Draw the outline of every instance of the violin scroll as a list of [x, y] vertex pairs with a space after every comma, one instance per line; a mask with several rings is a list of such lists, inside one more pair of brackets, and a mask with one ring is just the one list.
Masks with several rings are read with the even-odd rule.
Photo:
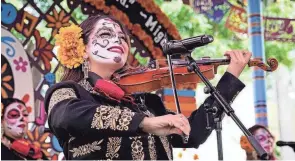
[[255, 58], [257, 59], [253, 59], [249, 61], [248, 65], [249, 67], [256, 66], [263, 70], [268, 72], [272, 72], [276, 70], [278, 67], [278, 61], [274, 58], [269, 58], [267, 61], [267, 65], [261, 61], [262, 60]]

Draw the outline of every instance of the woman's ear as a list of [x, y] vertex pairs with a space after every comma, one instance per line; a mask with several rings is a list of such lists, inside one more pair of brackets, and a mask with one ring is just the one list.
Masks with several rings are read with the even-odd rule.
[[88, 52], [89, 54], [87, 47], [85, 48], [85, 52], [84, 57], [83, 55], [84, 60], [88, 60], [89, 58]]

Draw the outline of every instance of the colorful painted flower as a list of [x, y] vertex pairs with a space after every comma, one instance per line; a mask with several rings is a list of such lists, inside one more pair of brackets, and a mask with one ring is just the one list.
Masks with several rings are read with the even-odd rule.
[[14, 83], [12, 73], [12, 71], [7, 60], [4, 56], [1, 56], [2, 59], [0, 60], [2, 61], [1, 64], [2, 64], [1, 69], [1, 98], [5, 98], [12, 97], [13, 95], [14, 87]]
[[14, 59], [14, 61], [13, 61], [16, 66], [16, 69], [17, 71], [22, 70], [22, 72], [26, 72], [27, 68], [26, 67], [28, 64], [28, 62], [23, 60], [22, 56], [21, 58], [20, 56], [19, 59], [20, 60]]
[[57, 9], [53, 9], [53, 16], [49, 15], [46, 15], [46, 18], [49, 22], [46, 27], [54, 28], [52, 34], [52, 36], [55, 36], [60, 28], [63, 27], [69, 26], [70, 25], [69, 20], [70, 20], [70, 16], [66, 16], [64, 10], [61, 10], [58, 14], [56, 10]]
[[22, 99], [23, 102], [25, 103], [28, 113], [31, 113], [32, 111], [32, 107], [27, 104], [28, 103], [30, 98], [29, 94], [25, 94]]
[[50, 148], [52, 148], [50, 143], [46, 143], [45, 140], [46, 140], [48, 136], [49, 138], [50, 133], [46, 133], [40, 134], [40, 131], [38, 126], [32, 131], [29, 130], [27, 131], [28, 141], [36, 146], [41, 148], [42, 152], [46, 155], [45, 156], [49, 157], [51, 156], [49, 152], [47, 150]]
[[36, 57], [41, 57], [41, 59], [44, 64], [45, 69], [46, 71], [50, 71], [51, 70], [51, 66], [50, 62], [54, 56], [53, 49], [53, 45], [48, 42], [47, 41], [44, 37], [41, 37], [39, 31], [37, 30], [34, 31], [34, 36], [36, 40], [36, 49], [34, 50], [33, 55]]

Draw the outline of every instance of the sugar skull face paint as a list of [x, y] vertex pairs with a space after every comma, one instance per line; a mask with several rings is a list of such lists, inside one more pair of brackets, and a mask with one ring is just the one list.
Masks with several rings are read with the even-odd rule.
[[261, 128], [257, 130], [256, 130], [254, 134], [255, 138], [257, 139], [260, 144], [265, 150], [268, 154], [272, 154], [273, 153], [273, 149], [274, 139], [268, 131], [262, 128]]
[[89, 38], [89, 41], [87, 45], [88, 54], [90, 63], [97, 63], [105, 65], [112, 68], [116, 70], [122, 68], [126, 62], [127, 60], [128, 54], [129, 52], [128, 39], [127, 37], [118, 24], [110, 19], [106, 18], [98, 21], [95, 26]]
[[5, 135], [14, 139], [22, 138], [27, 130], [28, 126], [28, 113], [25, 106], [22, 104], [17, 102], [13, 102], [15, 103], [12, 103], [6, 107], [2, 122], [2, 124], [4, 128], [4, 133]]

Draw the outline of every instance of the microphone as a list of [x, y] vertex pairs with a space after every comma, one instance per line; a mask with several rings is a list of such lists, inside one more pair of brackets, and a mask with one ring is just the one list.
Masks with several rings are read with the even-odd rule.
[[295, 142], [288, 142], [282, 141], [278, 141], [277, 140], [276, 145], [281, 147], [282, 146], [288, 146], [292, 148], [293, 148], [294, 152], [295, 150]]
[[203, 46], [213, 42], [214, 38], [210, 35], [200, 35], [202, 36], [198, 36], [181, 40], [174, 40], [167, 42], [163, 45], [163, 51], [168, 55], [170, 55], [182, 53], [189, 53], [195, 49], [195, 48]]

